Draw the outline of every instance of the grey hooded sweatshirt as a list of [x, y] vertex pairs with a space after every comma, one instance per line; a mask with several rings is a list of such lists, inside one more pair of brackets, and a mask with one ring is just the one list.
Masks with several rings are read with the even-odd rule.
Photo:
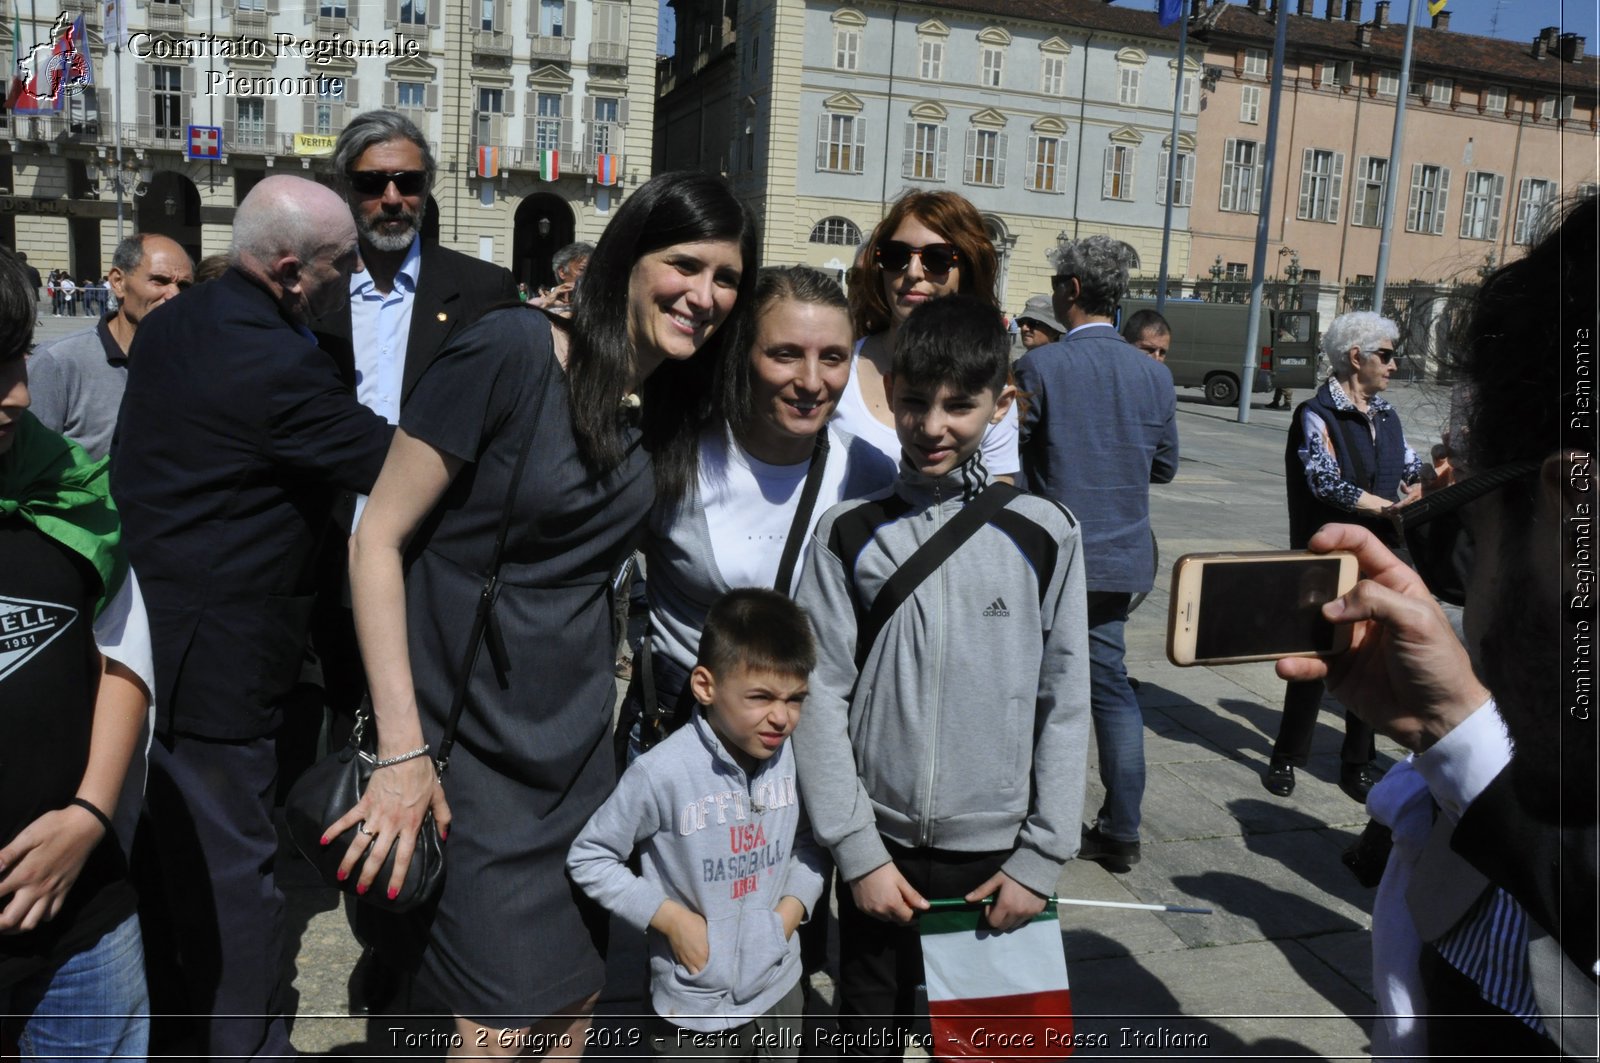
[[[790, 743], [785, 743], [749, 777], [728, 753], [700, 710], [691, 722], [630, 765], [610, 798], [596, 811], [571, 848], [567, 864], [572, 878], [587, 894], [630, 925], [649, 934], [652, 1003], [658, 1015], [685, 1029], [708, 1032], [730, 1029], [772, 1009], [801, 977], [798, 934], [786, 940], [776, 906], [785, 895], [797, 898], [809, 914], [822, 889], [828, 858], [813, 840], [800, 807]], [[648, 926], [661, 904], [669, 897], [705, 917], [708, 926], [709, 960], [695, 975], [677, 963], [666, 937]], [[637, 846], [641, 856], [641, 875], [634, 875], [624, 863]]]
[[892, 574], [990, 479], [978, 455], [947, 476], [934, 481], [903, 466], [892, 491], [830, 508], [819, 523], [796, 598], [812, 618], [820, 655], [793, 741], [804, 799], [816, 836], [831, 851], [843, 879], [851, 882], [891, 860], [882, 838], [907, 846], [972, 852], [1014, 850], [1002, 870], [1036, 893], [1051, 895], [1065, 862], [1077, 853], [1085, 788], [1090, 699], [1084, 566], [1078, 524], [1066, 509], [1040, 496], [1018, 496], [929, 576], [889, 620], [858, 674], [855, 658], [858, 623]]

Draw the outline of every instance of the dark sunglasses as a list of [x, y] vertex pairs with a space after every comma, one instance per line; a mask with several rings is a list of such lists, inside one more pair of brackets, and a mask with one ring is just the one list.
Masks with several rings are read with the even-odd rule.
[[1393, 511], [1389, 515], [1410, 555], [1411, 563], [1433, 595], [1446, 603], [1459, 606], [1464, 604], [1465, 590], [1473, 559], [1473, 544], [1464, 532], [1460, 510], [1480, 498], [1537, 471], [1542, 463], [1535, 458], [1498, 467], [1467, 477], [1448, 487], [1424, 496], [1417, 501]]
[[1372, 353], [1377, 355], [1382, 363], [1386, 365], [1393, 363], [1396, 359], [1397, 355], [1394, 348], [1373, 348], [1367, 349], [1367, 353]]
[[357, 192], [364, 195], [382, 195], [392, 181], [397, 191], [402, 196], [420, 195], [426, 190], [427, 176], [425, 171], [350, 171], [347, 175], [350, 186]]
[[908, 269], [913, 254], [918, 257], [925, 272], [931, 274], [945, 274], [960, 263], [960, 254], [957, 248], [947, 243], [936, 243], [917, 247], [898, 241], [884, 241], [876, 247], [874, 254], [875, 261], [879, 267], [889, 272], [900, 272]]

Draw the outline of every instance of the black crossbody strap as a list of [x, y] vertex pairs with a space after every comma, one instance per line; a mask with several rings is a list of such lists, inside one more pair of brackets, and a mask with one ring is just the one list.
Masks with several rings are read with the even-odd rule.
[[540, 391], [510, 481], [484, 583], [481, 589], [461, 668], [436, 758], [437, 773], [442, 778], [446, 770], [461, 716], [464, 710], [472, 676], [498, 592], [498, 576], [503, 550], [530, 450], [538, 430], [549, 389], [552, 385], [547, 377], [540, 381]]
[[920, 585], [960, 547], [1022, 492], [1010, 484], [992, 480], [977, 497], [919, 547], [895, 572], [883, 586], [874, 600], [858, 632], [857, 640], [856, 665], [859, 672], [888, 621]]
[[818, 434], [799, 503], [792, 521], [781, 557], [774, 586], [779, 593], [790, 596], [793, 576], [813, 515], [824, 475], [829, 452], [828, 430], [825, 426]]

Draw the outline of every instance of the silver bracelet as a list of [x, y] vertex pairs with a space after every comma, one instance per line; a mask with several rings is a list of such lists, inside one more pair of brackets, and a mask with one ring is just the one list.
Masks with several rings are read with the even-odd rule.
[[430, 751], [430, 745], [425, 743], [422, 747], [393, 757], [376, 760], [374, 764], [374, 769], [388, 767], [427, 755]]

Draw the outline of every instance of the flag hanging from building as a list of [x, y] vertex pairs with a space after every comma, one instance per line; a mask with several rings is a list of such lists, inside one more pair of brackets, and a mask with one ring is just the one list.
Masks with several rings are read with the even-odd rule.
[[187, 130], [187, 144], [186, 157], [191, 160], [220, 160], [221, 156], [222, 131], [220, 127], [188, 125]]
[[1158, 13], [1160, 24], [1164, 26], [1170, 25], [1182, 17], [1183, 0], [1158, 0]]
[[918, 916], [933, 1044], [930, 1054], [942, 1059], [976, 1058], [994, 1060], [997, 1042], [1021, 1047], [1013, 1054], [1031, 1060], [1058, 1060], [1072, 1054], [1072, 1024], [1068, 978], [1056, 906], [1052, 899], [1035, 919], [1008, 934], [990, 931], [984, 909], [964, 905], [930, 911]]
[[17, 57], [12, 83], [7, 95], [8, 107], [17, 114], [57, 113], [63, 110], [67, 98], [94, 84], [94, 71], [89, 53], [84, 18], [81, 14], [69, 24], [64, 13], [55, 20], [49, 43], [35, 45], [24, 54], [20, 41], [20, 21], [15, 25], [13, 47]]
[[499, 173], [498, 146], [480, 145], [477, 150], [477, 175], [482, 178], [492, 178]]
[[128, 40], [127, 7], [129, 0], [104, 0], [104, 23], [107, 42], [119, 47], [126, 47]]
[[20, 12], [16, 12], [14, 18], [11, 57], [11, 76], [8, 81], [5, 102], [6, 108], [12, 111], [23, 90], [22, 66], [23, 56], [21, 40]]
[[560, 175], [559, 166], [559, 151], [553, 149], [539, 151], [538, 170], [542, 181], [552, 182], [558, 179]]
[[1430, 16], [1437, 16], [1446, 6], [1448, 0], [1429, 0], [1428, 7]]
[[595, 183], [602, 186], [611, 186], [616, 184], [619, 159], [618, 155], [609, 153], [601, 153], [596, 156]]

